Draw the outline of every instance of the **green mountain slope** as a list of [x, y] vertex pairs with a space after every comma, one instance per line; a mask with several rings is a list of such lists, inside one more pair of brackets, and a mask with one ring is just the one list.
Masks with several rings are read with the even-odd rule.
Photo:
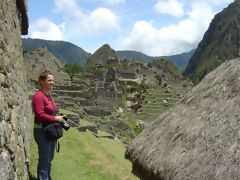
[[76, 63], [80, 65], [85, 65], [86, 62], [88, 57], [90, 56], [90, 53], [88, 53], [81, 48], [71, 43], [63, 41], [54, 41], [38, 39], [29, 39], [31, 38], [26, 39], [22, 38], [23, 49], [26, 51], [31, 51], [34, 49], [41, 47], [47, 47], [48, 50], [54, 55], [63, 63]]
[[[95, 53], [95, 55], [90, 58], [91, 54], [85, 51], [81, 48], [71, 43], [63, 41], [54, 41], [38, 39], [29, 39], [31, 38], [26, 39], [22, 38], [23, 49], [26, 51], [31, 51], [40, 47], [47, 47], [47, 49], [63, 63], [76, 63], [80, 65], [85, 65], [87, 62], [88, 57], [90, 59], [88, 64], [94, 64], [102, 60], [103, 58], [105, 62], [107, 58], [112, 57], [118, 57], [121, 59], [125, 59], [136, 60], [142, 62], [149, 62], [163, 58], [172, 61], [180, 70], [184, 70], [187, 66], [188, 62], [192, 55], [194, 51], [194, 49], [188, 52], [180, 54], [169, 56], [159, 56], [153, 57], [155, 56], [149, 56], [143, 53], [135, 51], [130, 51], [126, 50], [122, 51], [108, 50], [110, 46], [106, 44], [99, 48]], [[95, 59], [100, 56], [100, 60]], [[106, 51], [106, 53], [102, 52]], [[106, 54], [104, 55], [101, 54]]]
[[163, 58], [165, 58], [173, 62], [179, 69], [183, 71], [186, 68], [189, 61], [193, 54], [194, 54], [195, 50], [196, 49], [193, 49], [188, 52], [183, 53], [175, 55], [167, 56], [163, 56]]
[[184, 70], [186, 68], [189, 61], [195, 50], [196, 49], [192, 49], [191, 51], [184, 53], [168, 56], [149, 56], [143, 53], [135, 51], [130, 51], [126, 50], [122, 51], [116, 51], [118, 56], [122, 59], [130, 59], [145, 62], [150, 62], [154, 60], [157, 60], [162, 58], [167, 59], [173, 62], [180, 70]]
[[240, 56], [240, 0], [236, 0], [235, 2], [231, 4], [221, 12], [216, 15], [212, 21], [202, 40], [199, 44], [198, 47], [190, 60], [188, 65], [184, 73], [187, 76], [191, 78], [193, 82], [198, 83], [206, 74], [214, 69], [222, 63], [227, 60], [229, 60]]
[[154, 66], [158, 68], [163, 70], [164, 72], [169, 73], [174, 77], [178, 79], [182, 78], [182, 74], [174, 63], [169, 60], [166, 60], [162, 59], [160, 60], [156, 60], [152, 61], [149, 65]]
[[122, 51], [116, 51], [117, 55], [122, 59], [137, 60], [137, 61], [150, 62], [153, 60], [157, 58], [158, 57], [155, 57], [149, 56], [141, 52], [136, 51], [124, 50]]
[[115, 51], [116, 50], [114, 50], [109, 46], [111, 45], [105, 44], [104, 45], [100, 47], [100, 48], [95, 51], [93, 55], [91, 55], [87, 61], [86, 66], [88, 67], [92, 67], [96, 65], [97, 64], [107, 64], [107, 61], [114, 59], [117, 59], [118, 57]]

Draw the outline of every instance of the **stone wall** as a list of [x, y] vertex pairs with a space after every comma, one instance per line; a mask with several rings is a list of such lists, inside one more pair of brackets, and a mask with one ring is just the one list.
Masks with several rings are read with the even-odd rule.
[[31, 108], [30, 103], [25, 93], [26, 91], [26, 75], [23, 63], [23, 54], [21, 46], [21, 34], [27, 34], [28, 26], [26, 2], [23, 0], [5, 0], [0, 2], [0, 180], [17, 179], [28, 179], [27, 165], [29, 157], [29, 121], [31, 113]]
[[108, 91], [108, 90], [103, 88], [99, 88], [97, 92], [96, 93], [96, 98], [99, 99], [109, 99], [114, 100], [112, 99], [118, 98], [117, 93], [118, 92], [112, 91]]

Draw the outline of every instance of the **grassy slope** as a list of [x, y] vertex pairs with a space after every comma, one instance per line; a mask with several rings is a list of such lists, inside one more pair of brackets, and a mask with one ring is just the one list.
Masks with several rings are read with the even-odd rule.
[[[157, 118], [157, 117], [171, 108], [181, 99], [183, 95], [187, 92], [188, 88], [185, 88], [180, 86], [171, 86], [171, 91], [168, 93], [166, 92], [167, 88], [157, 88], [149, 89], [147, 93], [144, 94], [145, 98], [142, 105], [142, 111], [136, 114], [132, 113], [128, 114], [129, 119], [143, 120], [143, 121], [147, 122], [151, 122]], [[166, 99], [168, 103], [166, 103], [162, 102]]]
[[[80, 132], [73, 128], [70, 128], [70, 130], [64, 133], [64, 137], [60, 141], [61, 147], [59, 153], [55, 153], [55, 156], [53, 161], [52, 172], [53, 179], [68, 180], [123, 180], [133, 180], [138, 178], [131, 174], [131, 163], [124, 158], [125, 148], [123, 144], [119, 142], [108, 139], [97, 138], [89, 132]], [[36, 177], [37, 158], [37, 147], [32, 136], [31, 143], [30, 172], [31, 172], [33, 179]]]

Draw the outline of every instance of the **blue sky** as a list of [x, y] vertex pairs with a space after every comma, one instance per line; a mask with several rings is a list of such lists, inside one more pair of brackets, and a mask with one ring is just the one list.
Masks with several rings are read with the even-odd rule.
[[173, 55], [188, 51], [196, 47], [203, 36], [215, 14], [223, 10], [230, 3], [234, 0], [43, 0], [39, 1], [33, 0], [28, 0], [29, 32], [28, 36], [22, 36], [27, 37], [51, 40], [62, 40], [70, 42], [77, 45], [90, 53], [94, 53], [98, 48], [107, 43], [115, 50], [133, 50], [142, 52], [148, 55], [154, 56]]

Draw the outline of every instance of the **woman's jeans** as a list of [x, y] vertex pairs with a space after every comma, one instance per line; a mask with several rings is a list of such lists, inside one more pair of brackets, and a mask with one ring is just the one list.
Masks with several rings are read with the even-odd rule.
[[39, 153], [37, 172], [37, 176], [38, 180], [51, 180], [51, 162], [53, 159], [54, 155], [55, 143], [57, 141], [51, 141], [47, 140], [44, 133], [43, 128], [34, 128], [34, 138], [38, 146], [38, 155]]

